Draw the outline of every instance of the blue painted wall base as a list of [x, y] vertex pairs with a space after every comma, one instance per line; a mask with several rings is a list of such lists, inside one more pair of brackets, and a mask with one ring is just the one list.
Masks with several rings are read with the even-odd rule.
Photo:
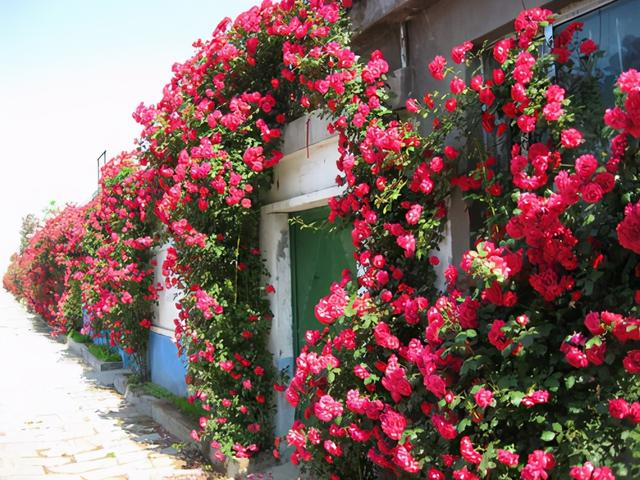
[[178, 356], [178, 351], [176, 346], [170, 337], [151, 331], [150, 331], [148, 351], [148, 361], [152, 382], [165, 388], [176, 395], [186, 397], [188, 392], [185, 380], [187, 360], [186, 355]]

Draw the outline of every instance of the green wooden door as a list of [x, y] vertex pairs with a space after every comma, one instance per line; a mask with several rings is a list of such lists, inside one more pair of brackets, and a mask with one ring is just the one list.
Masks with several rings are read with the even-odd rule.
[[[329, 294], [329, 288], [332, 282], [340, 281], [342, 271], [346, 268], [350, 268], [355, 276], [356, 265], [353, 255], [354, 249], [352, 244], [350, 228], [345, 228], [331, 233], [325, 229], [304, 228], [295, 222], [291, 222], [290, 227], [292, 261], [293, 307], [294, 349], [296, 357], [305, 343], [304, 336], [307, 330], [317, 330], [324, 327], [315, 317], [314, 308], [320, 298]], [[306, 226], [312, 223], [318, 224], [327, 219], [330, 210], [327, 206], [294, 213], [290, 216], [300, 219]]]

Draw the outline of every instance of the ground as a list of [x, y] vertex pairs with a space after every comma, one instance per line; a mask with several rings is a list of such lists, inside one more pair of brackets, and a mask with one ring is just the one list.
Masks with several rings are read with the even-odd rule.
[[124, 403], [122, 396], [113, 390], [98, 386], [87, 368], [65, 348], [65, 344], [51, 338], [47, 327], [40, 319], [28, 313], [4, 291], [0, 289], [0, 479], [122, 479], [204, 479], [209, 477], [197, 463], [176, 449], [175, 440], [148, 418], [140, 415]]

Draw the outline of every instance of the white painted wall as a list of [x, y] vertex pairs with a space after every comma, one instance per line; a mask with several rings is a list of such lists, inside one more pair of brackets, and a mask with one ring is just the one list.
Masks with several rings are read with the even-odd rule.
[[[159, 297], [158, 302], [154, 306], [154, 315], [152, 325], [152, 331], [167, 336], [173, 337], [174, 333], [174, 319], [178, 318], [178, 311], [175, 304], [178, 300], [181, 292], [175, 288], [168, 289], [165, 287], [158, 293]], [[166, 257], [168, 248], [171, 244], [167, 243], [157, 248], [154, 257], [156, 264], [154, 267], [154, 281], [164, 286], [165, 284], [164, 277], [162, 273], [162, 265]]]
[[[326, 122], [314, 115], [301, 118], [289, 124], [284, 133], [283, 158], [275, 168], [272, 187], [265, 197], [265, 203], [261, 210], [260, 243], [262, 254], [271, 277], [264, 280], [274, 285], [276, 293], [270, 296], [271, 308], [274, 317], [268, 347], [274, 358], [274, 366], [279, 370], [286, 370], [289, 376], [293, 376], [294, 364], [291, 265], [290, 243], [288, 218], [290, 213], [326, 205], [329, 198], [340, 194], [343, 190], [335, 184], [335, 179], [339, 172], [335, 163], [339, 157], [336, 136], [329, 136], [326, 132]], [[295, 412], [286, 401], [283, 393], [276, 393], [276, 416], [274, 424], [276, 435], [285, 435], [293, 422]]]

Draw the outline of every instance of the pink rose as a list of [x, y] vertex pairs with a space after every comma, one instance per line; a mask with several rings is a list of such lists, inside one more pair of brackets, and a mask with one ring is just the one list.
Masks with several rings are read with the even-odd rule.
[[571, 129], [566, 129], [562, 131], [561, 136], [561, 143], [563, 147], [568, 148], [575, 148], [581, 144], [584, 140], [581, 132], [574, 128], [569, 128]]
[[481, 408], [486, 408], [493, 403], [493, 395], [492, 391], [484, 388], [477, 391], [474, 397], [476, 404]]
[[519, 462], [519, 455], [502, 449], [498, 449], [497, 454], [497, 460], [501, 463], [505, 465], [510, 468], [516, 467]]

